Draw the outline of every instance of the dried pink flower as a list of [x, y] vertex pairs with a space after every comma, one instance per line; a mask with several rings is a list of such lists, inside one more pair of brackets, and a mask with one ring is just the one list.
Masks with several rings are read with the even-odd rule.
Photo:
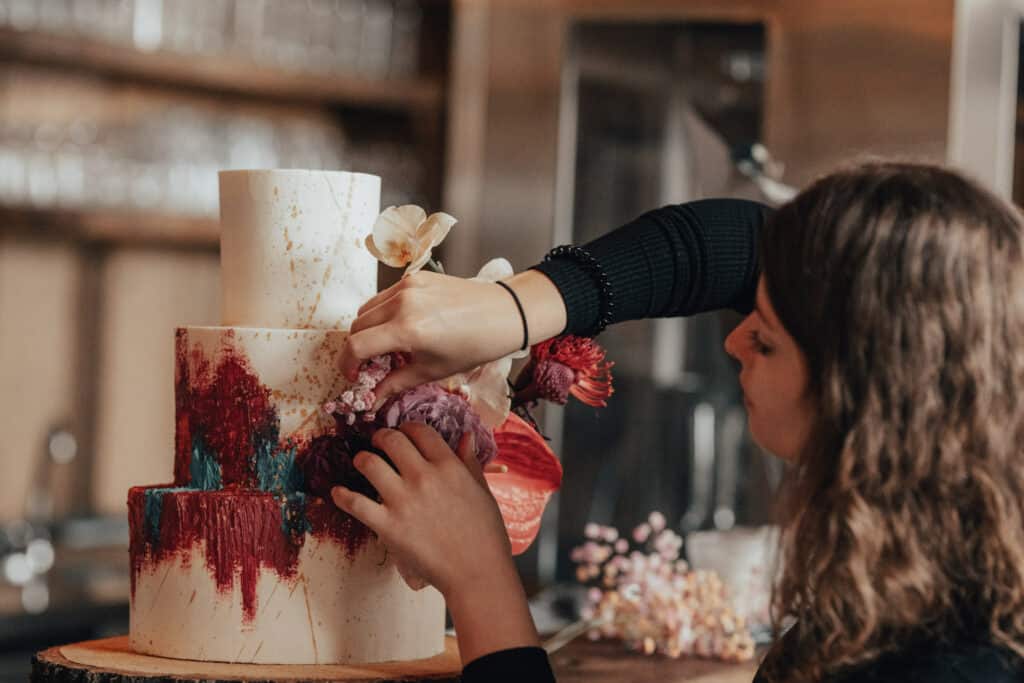
[[388, 374], [394, 368], [400, 367], [404, 362], [400, 354], [385, 354], [368, 359], [360, 365], [356, 381], [337, 398], [327, 402], [323, 406], [324, 411], [333, 415], [345, 424], [352, 425], [360, 418], [364, 421], [371, 421], [376, 418], [370, 411], [376, 401], [375, 388]]
[[[643, 547], [630, 550], [626, 537], [619, 538], [615, 528], [588, 523], [585, 530], [586, 542], [571, 551], [571, 560], [577, 564], [576, 579], [588, 586], [587, 601], [580, 614], [594, 625], [588, 633], [590, 639], [619, 638], [631, 649], [649, 654], [660, 653], [673, 657], [692, 655], [735, 661], [746, 661], [754, 657], [754, 642], [744, 618], [736, 613], [723, 582], [714, 572], [691, 571], [685, 561], [678, 559], [683, 539], [665, 526], [665, 517], [657, 512], [650, 514], [648, 521], [634, 529], [632, 536]], [[600, 576], [598, 585], [590, 584]]]

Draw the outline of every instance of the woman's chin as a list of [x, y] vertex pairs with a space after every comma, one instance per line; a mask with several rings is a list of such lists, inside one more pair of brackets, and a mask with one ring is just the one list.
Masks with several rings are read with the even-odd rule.
[[795, 458], [795, 454], [790, 453], [790, 449], [779, 443], [778, 439], [773, 439], [769, 437], [764, 439], [763, 433], [752, 419], [749, 423], [750, 432], [752, 440], [758, 447], [775, 457], [791, 463]]

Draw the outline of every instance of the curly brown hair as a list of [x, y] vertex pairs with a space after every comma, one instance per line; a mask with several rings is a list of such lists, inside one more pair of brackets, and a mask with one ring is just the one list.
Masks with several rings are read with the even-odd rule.
[[761, 241], [762, 264], [768, 295], [781, 321], [807, 357], [810, 396], [817, 410], [811, 437], [789, 473], [781, 498], [781, 571], [772, 598], [775, 626], [796, 619], [791, 630], [765, 659], [763, 670], [772, 681], [811, 681], [919, 642], [939, 643], [981, 638], [1024, 656], [1024, 465], [1024, 399], [1024, 305], [1024, 224], [1018, 210], [955, 172], [926, 164], [874, 161], [843, 169], [816, 182], [773, 215]]

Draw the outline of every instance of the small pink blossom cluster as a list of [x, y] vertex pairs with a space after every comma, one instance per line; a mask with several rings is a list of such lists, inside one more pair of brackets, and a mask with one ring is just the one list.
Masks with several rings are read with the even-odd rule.
[[323, 405], [323, 410], [329, 415], [342, 417], [348, 425], [354, 424], [359, 413], [364, 421], [372, 421], [377, 416], [371, 411], [376, 401], [375, 388], [386, 377], [393, 367], [398, 367], [401, 363], [401, 357], [394, 354], [386, 354], [373, 357], [363, 362], [360, 366], [357, 378], [354, 384], [342, 393], [340, 397]]
[[589, 639], [620, 638], [629, 649], [651, 654], [657, 652], [676, 658], [685, 655], [733, 661], [747, 661], [754, 657], [754, 642], [744, 618], [736, 613], [729, 598], [727, 588], [715, 572], [690, 570], [688, 564], [679, 558], [683, 538], [666, 528], [665, 516], [653, 511], [646, 522], [633, 530], [634, 546], [614, 528], [588, 523], [585, 529], [585, 543], [572, 551], [571, 560], [577, 564], [577, 580], [590, 587], [582, 617], [596, 624], [588, 633]]

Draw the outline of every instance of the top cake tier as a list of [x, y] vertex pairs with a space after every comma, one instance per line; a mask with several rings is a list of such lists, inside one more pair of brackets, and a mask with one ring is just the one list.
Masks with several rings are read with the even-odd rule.
[[376, 293], [377, 262], [364, 245], [379, 212], [380, 177], [357, 173], [296, 170], [252, 170], [219, 172], [223, 324], [227, 326], [292, 329], [348, 329], [360, 305]]

